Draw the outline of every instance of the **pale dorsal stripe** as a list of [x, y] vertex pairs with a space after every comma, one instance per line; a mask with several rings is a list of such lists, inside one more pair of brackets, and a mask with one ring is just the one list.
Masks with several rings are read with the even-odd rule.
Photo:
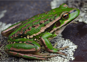
[[15, 28], [20, 25], [22, 24], [20, 23], [12, 27], [7, 29], [8, 30], [2, 31], [5, 32], [9, 31]]

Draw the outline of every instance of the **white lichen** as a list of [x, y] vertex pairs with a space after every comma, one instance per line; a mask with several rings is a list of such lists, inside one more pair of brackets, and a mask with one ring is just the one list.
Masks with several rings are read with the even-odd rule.
[[51, 9], [55, 9], [53, 8], [59, 7], [59, 5], [67, 1], [65, 0], [53, 0], [51, 3]]
[[[5, 29], [10, 26], [12, 25], [10, 24], [8, 24], [0, 22], [0, 33], [1, 35], [1, 31]], [[0, 19], [4, 17], [6, 12], [8, 11], [6, 10], [4, 10], [0, 12]]]
[[60, 36], [61, 34], [57, 37], [61, 37], [56, 39], [56, 40], [58, 43], [57, 48], [66, 47], [64, 46], [68, 46], [70, 47], [64, 50], [60, 50], [60, 52], [65, 52], [63, 53], [67, 54], [67, 56], [61, 55], [60, 56], [68, 60], [74, 60], [73, 54], [74, 56], [75, 49], [77, 49], [77, 45], [76, 45], [73, 43], [68, 39], [64, 40], [65, 39]]

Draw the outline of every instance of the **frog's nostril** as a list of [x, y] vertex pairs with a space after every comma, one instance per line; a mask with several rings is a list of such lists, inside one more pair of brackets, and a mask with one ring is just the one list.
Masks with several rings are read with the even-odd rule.
[[69, 12], [71, 13], [76, 12], [76, 10], [72, 10], [72, 11]]

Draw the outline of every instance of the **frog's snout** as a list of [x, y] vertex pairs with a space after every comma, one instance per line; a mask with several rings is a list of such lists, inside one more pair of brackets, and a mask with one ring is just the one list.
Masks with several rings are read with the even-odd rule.
[[79, 15], [80, 11], [79, 9], [74, 9], [70, 11], [69, 14], [69, 20], [73, 20], [75, 18]]

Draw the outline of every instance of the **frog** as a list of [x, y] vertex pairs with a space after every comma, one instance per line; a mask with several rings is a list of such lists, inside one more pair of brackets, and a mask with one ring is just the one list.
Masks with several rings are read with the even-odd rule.
[[[65, 4], [61, 4], [58, 8], [52, 9], [49, 11], [44, 13], [38, 14], [24, 21], [21, 21], [12, 25], [6, 29], [1, 32], [2, 35], [6, 37], [8, 37], [8, 43], [5, 47], [4, 50], [10, 55], [11, 55], [24, 58], [31, 59], [35, 59], [42, 60], [47, 59], [51, 57], [58, 56], [56, 55], [50, 55], [50, 53], [54, 53], [64, 55], [66, 56], [66, 54], [62, 52], [58, 51], [61, 50], [63, 50], [69, 47], [70, 46], [66, 46], [61, 48], [54, 48], [54, 47], [51, 43], [49, 38], [53, 38], [57, 36], [58, 35], [58, 31], [62, 29], [63, 27], [68, 25], [70, 23], [76, 18], [77, 18], [80, 12], [80, 10], [76, 8], [68, 7], [68, 5], [64, 3]], [[41, 53], [41, 49], [43, 49], [49, 53]]]

